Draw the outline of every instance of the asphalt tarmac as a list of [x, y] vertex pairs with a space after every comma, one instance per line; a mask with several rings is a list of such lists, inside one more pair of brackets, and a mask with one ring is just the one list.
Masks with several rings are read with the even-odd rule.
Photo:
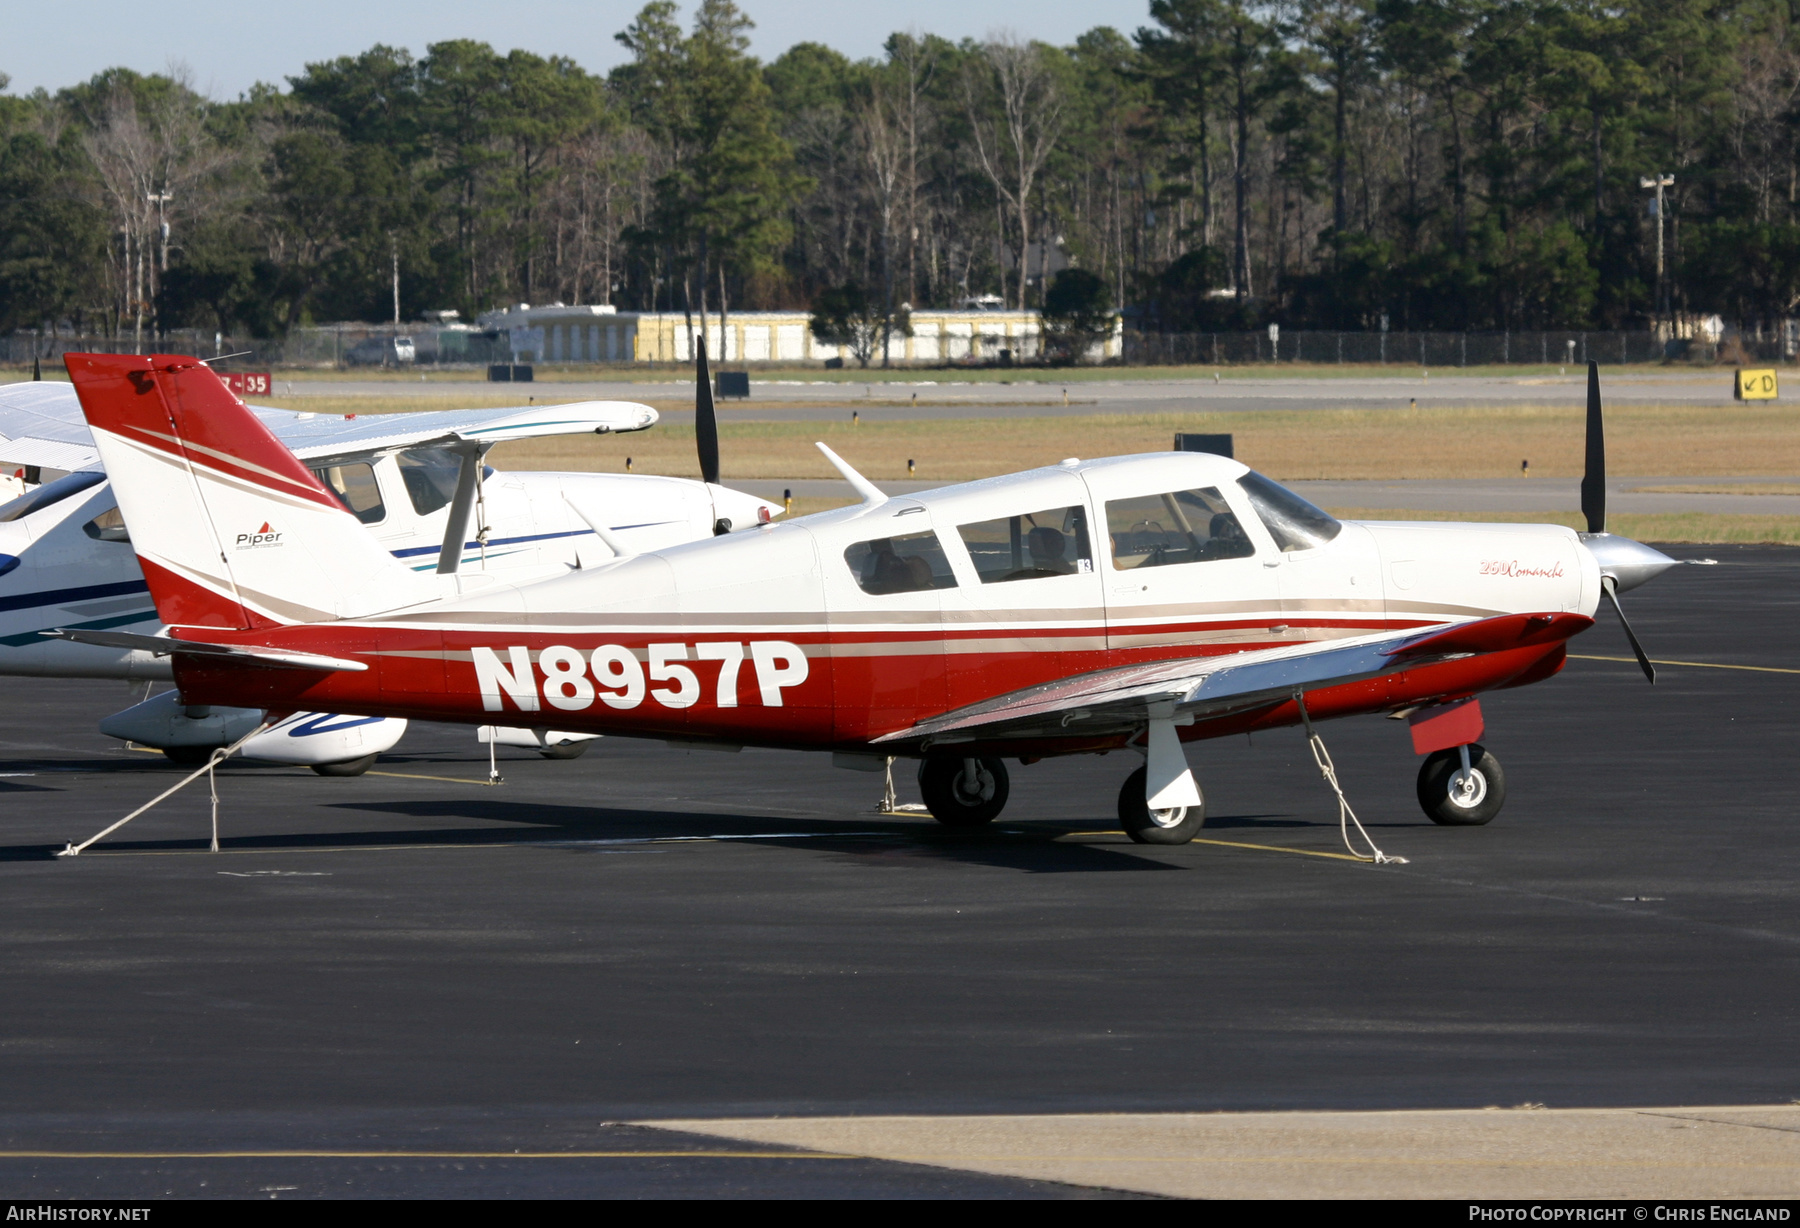
[[1296, 732], [1204, 744], [1192, 755], [1210, 802], [1204, 841], [1169, 850], [1133, 846], [1113, 830], [1116, 788], [1131, 766], [1116, 754], [1013, 767], [1013, 801], [993, 830], [968, 836], [873, 811], [880, 780], [795, 753], [696, 753], [608, 738], [575, 762], [503, 752], [504, 786], [485, 786], [485, 757], [467, 730], [419, 727], [367, 777], [330, 780], [292, 769], [235, 765], [220, 773], [222, 853], [207, 853], [207, 795], [191, 789], [74, 860], [53, 858], [178, 779], [156, 756], [119, 750], [93, 723], [132, 699], [123, 684], [11, 680], [0, 724], [0, 1197], [743, 1195], [1092, 1197], [1106, 1190], [767, 1146], [619, 1123], [760, 1116], [1778, 1104], [1800, 1097], [1800, 915], [1793, 906], [1800, 842], [1787, 772], [1798, 732], [1800, 550], [1709, 547], [1719, 566], [1679, 569], [1624, 598], [1640, 639], [1664, 665], [1648, 687], [1610, 615], [1572, 645], [1579, 658], [1549, 683], [1484, 697], [1488, 746], [1506, 768], [1510, 804], [1486, 829], [1437, 829], [1419, 814], [1405, 726], [1371, 717], [1322, 727], [1344, 785], [1378, 845], [1408, 864], [1378, 867], [1342, 859], [1335, 805]]

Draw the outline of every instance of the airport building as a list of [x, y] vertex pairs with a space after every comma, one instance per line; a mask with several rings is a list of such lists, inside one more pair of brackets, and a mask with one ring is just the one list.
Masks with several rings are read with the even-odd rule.
[[[610, 306], [520, 305], [482, 315], [476, 326], [509, 336], [514, 361], [548, 363], [692, 362], [692, 339], [700, 334], [699, 314], [621, 312]], [[1040, 348], [1040, 324], [1035, 312], [987, 310], [913, 311], [911, 336], [893, 336], [890, 361], [931, 363], [1035, 358]], [[848, 348], [819, 343], [812, 335], [807, 312], [731, 312], [722, 327], [716, 312], [706, 320], [706, 348], [712, 360], [730, 362], [809, 362], [838, 360], [849, 367], [858, 361]], [[1120, 354], [1121, 338], [1116, 326], [1097, 357], [1116, 358]], [[878, 349], [870, 365], [881, 361]]]

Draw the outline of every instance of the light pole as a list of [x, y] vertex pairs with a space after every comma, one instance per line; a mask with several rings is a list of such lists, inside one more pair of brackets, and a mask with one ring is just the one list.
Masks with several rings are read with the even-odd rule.
[[1640, 185], [1643, 190], [1653, 190], [1655, 194], [1650, 203], [1651, 215], [1656, 219], [1656, 286], [1657, 308], [1659, 316], [1665, 318], [1669, 315], [1665, 279], [1664, 217], [1665, 209], [1664, 189], [1675, 184], [1674, 176], [1669, 174], [1659, 174], [1640, 178]]
[[160, 235], [159, 271], [166, 272], [170, 230], [166, 217], [166, 206], [172, 202], [172, 195], [166, 191], [161, 193], [152, 193], [147, 195], [147, 201], [157, 207]]

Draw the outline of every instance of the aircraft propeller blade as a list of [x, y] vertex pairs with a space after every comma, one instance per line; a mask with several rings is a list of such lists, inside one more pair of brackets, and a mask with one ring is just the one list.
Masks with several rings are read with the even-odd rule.
[[1604, 434], [1597, 362], [1589, 361], [1588, 370], [1585, 467], [1580, 487], [1581, 508], [1590, 533], [1605, 532], [1606, 512], [1606, 475]]
[[1642, 670], [1651, 684], [1655, 684], [1655, 669], [1634, 633], [1624, 613], [1616, 592], [1616, 582], [1612, 576], [1602, 576], [1602, 591], [1618, 616], [1627, 638]]
[[720, 480], [718, 427], [713, 394], [709, 374], [704, 336], [697, 340], [697, 354], [695, 418], [696, 440], [702, 479], [708, 485], [718, 485]]

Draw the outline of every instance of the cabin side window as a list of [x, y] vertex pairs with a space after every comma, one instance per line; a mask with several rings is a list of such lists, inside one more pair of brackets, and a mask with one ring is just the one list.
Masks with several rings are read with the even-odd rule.
[[1085, 508], [1073, 505], [958, 526], [958, 531], [982, 582], [986, 584], [1090, 572], [1093, 568]]
[[1106, 516], [1114, 570], [1121, 570], [1252, 557], [1256, 549], [1218, 489], [1209, 487], [1106, 501]]
[[385, 507], [371, 464], [359, 462], [349, 464], [326, 466], [312, 470], [315, 475], [362, 524], [380, 523], [385, 517]]
[[416, 513], [421, 516], [426, 516], [450, 504], [454, 497], [461, 465], [460, 457], [444, 448], [427, 446], [398, 453], [397, 461], [402, 479]]
[[935, 532], [929, 531], [859, 542], [847, 548], [843, 557], [862, 591], [873, 595], [884, 595], [956, 587], [956, 582], [945, 554]]

